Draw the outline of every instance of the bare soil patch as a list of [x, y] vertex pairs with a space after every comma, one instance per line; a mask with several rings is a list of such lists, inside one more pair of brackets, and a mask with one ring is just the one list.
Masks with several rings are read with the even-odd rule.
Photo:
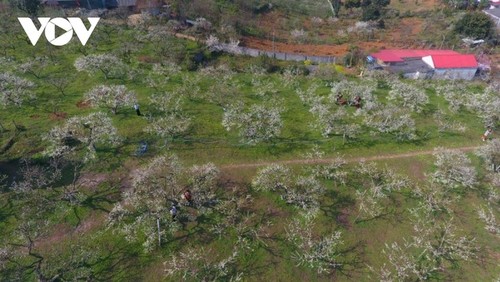
[[108, 178], [108, 174], [102, 173], [83, 173], [79, 178], [77, 182], [77, 185], [87, 188], [94, 189], [102, 183], [105, 182]]
[[368, 51], [380, 49], [401, 48], [401, 45], [395, 44], [392, 42], [382, 42], [370, 41], [354, 43], [334, 45], [323, 45], [301, 44], [293, 44], [278, 42], [273, 42], [272, 40], [262, 39], [254, 37], [244, 37], [241, 41], [241, 45], [251, 48], [262, 50], [280, 52], [308, 55], [325, 56], [342, 56], [348, 53], [350, 48], [353, 44], [357, 44], [362, 50]]
[[106, 219], [106, 215], [103, 213], [92, 213], [91, 215], [78, 225], [74, 231], [74, 232], [79, 233], [86, 233], [92, 230], [94, 230], [102, 224]]
[[63, 120], [67, 117], [67, 113], [63, 112], [54, 112], [56, 113], [51, 113], [49, 116], [50, 120]]
[[60, 223], [60, 224], [55, 225], [51, 230], [55, 231], [51, 234], [42, 239], [36, 243], [36, 247], [40, 249], [49, 249], [50, 247], [59, 243], [70, 233], [72, 228], [68, 224], [64, 223]]
[[76, 105], [79, 108], [88, 108], [90, 107], [90, 103], [89, 102], [84, 100], [81, 100], [77, 102]]

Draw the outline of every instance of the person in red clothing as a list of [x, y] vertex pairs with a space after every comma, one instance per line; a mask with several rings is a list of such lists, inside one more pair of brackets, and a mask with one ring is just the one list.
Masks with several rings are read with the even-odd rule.
[[347, 100], [344, 98], [342, 94], [337, 94], [336, 97], [336, 104], [339, 105], [345, 105], [347, 104]]
[[189, 189], [185, 189], [187, 190], [183, 193], [182, 198], [187, 201], [189, 205], [191, 205], [193, 200], [192, 199], [192, 195], [190, 190]]

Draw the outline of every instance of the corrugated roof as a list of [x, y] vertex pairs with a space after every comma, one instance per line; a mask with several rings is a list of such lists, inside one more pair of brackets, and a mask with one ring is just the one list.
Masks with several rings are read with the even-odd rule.
[[484, 10], [484, 12], [496, 18], [500, 18], [500, 8], [493, 8], [495, 9], [490, 9]]
[[415, 49], [407, 49], [409, 50], [401, 49], [386, 49], [370, 55], [382, 61], [387, 62], [402, 62], [404, 58], [420, 58], [425, 56], [434, 55], [443, 55], [460, 54], [452, 50], [437, 50]]
[[431, 55], [434, 64], [434, 68], [438, 69], [457, 68], [477, 68], [478, 64], [476, 59], [474, 55], [468, 54], [465, 55], [461, 54], [456, 55]]

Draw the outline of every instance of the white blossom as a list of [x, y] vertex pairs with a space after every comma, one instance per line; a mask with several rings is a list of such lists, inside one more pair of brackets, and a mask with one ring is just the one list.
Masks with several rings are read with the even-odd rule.
[[490, 232], [494, 234], [500, 235], [500, 225], [496, 220], [496, 218], [491, 207], [487, 207], [486, 209], [482, 207], [478, 209], [478, 213], [479, 217], [485, 224], [485, 229]]
[[111, 110], [113, 114], [117, 114], [118, 108], [125, 107], [132, 107], [137, 101], [136, 96], [134, 92], [130, 91], [123, 85], [100, 85], [95, 87], [91, 90], [85, 94], [85, 98], [91, 105], [96, 106], [100, 106], [105, 107]]
[[479, 156], [485, 161], [487, 168], [487, 169], [491, 170], [500, 169], [500, 139], [496, 139], [490, 140], [487, 144], [479, 148], [476, 153]]
[[[128, 190], [123, 193], [123, 201], [116, 204], [108, 216], [108, 223], [109, 227], [117, 226], [117, 230], [122, 233], [128, 241], [136, 242], [141, 241], [145, 252], [149, 252], [157, 246], [158, 242], [158, 236], [164, 239], [173, 234], [179, 228], [178, 223], [169, 220], [168, 211], [171, 206], [171, 202], [179, 191], [183, 168], [178, 158], [174, 155], [163, 155], [153, 159], [144, 167], [135, 172], [132, 184], [132, 189]], [[158, 234], [157, 225], [158, 220], [161, 227], [160, 234]]]
[[260, 142], [269, 141], [279, 136], [280, 135], [283, 124], [281, 117], [281, 109], [276, 107], [261, 105], [252, 105], [249, 110], [241, 112], [241, 105], [234, 105], [226, 109], [223, 118], [222, 124], [228, 131], [234, 128], [239, 129], [239, 135], [242, 137], [243, 141], [249, 144], [255, 144]]
[[209, 250], [202, 248], [197, 250], [191, 248], [186, 251], [182, 252], [177, 255], [172, 255], [168, 260], [164, 262], [166, 276], [169, 277], [180, 274], [183, 280], [204, 281], [232, 281], [230, 282], [242, 281], [243, 272], [238, 267], [238, 260], [243, 253], [247, 253], [242, 249], [244, 244], [236, 243], [231, 253], [227, 256], [216, 255], [214, 250]]
[[437, 182], [452, 188], [462, 187], [473, 188], [477, 183], [477, 176], [475, 169], [470, 160], [464, 153], [452, 150], [447, 150], [440, 148], [436, 148], [434, 153], [436, 170], [432, 175], [432, 179]]
[[386, 107], [386, 108], [377, 110], [371, 113], [367, 113], [365, 116], [365, 123], [369, 126], [373, 127], [379, 131], [383, 133], [388, 133], [392, 134], [399, 140], [413, 140], [417, 137], [415, 133], [416, 129], [415, 122], [408, 113], [401, 110], [396, 107]]
[[100, 72], [104, 75], [105, 79], [116, 78], [124, 78], [128, 73], [128, 67], [117, 57], [111, 54], [92, 54], [87, 56], [83, 56], [76, 59], [74, 65], [77, 71], [84, 71], [92, 75], [97, 72]]
[[279, 191], [283, 189], [288, 189], [291, 185], [290, 180], [290, 176], [291, 172], [289, 168], [282, 165], [277, 164], [273, 164], [262, 169], [258, 171], [257, 175], [252, 181], [252, 185], [256, 190], [261, 191]]
[[17, 106], [21, 106], [25, 102], [35, 97], [31, 90], [35, 85], [30, 81], [14, 75], [9, 73], [0, 73], [0, 106], [6, 107], [12, 105]]
[[398, 81], [392, 81], [390, 85], [391, 89], [389, 93], [388, 99], [396, 101], [397, 104], [416, 112], [421, 112], [426, 104], [428, 104], [429, 100], [428, 96], [426, 95], [425, 91], [412, 85]]
[[75, 151], [82, 145], [86, 148], [85, 160], [89, 160], [96, 157], [96, 144], [101, 144], [116, 145], [120, 143], [120, 137], [118, 136], [116, 128], [112, 124], [112, 120], [103, 112], [92, 113], [86, 116], [79, 116], [68, 119], [63, 125], [54, 127], [44, 138], [49, 143], [49, 147], [43, 152], [50, 157], [63, 156]]
[[149, 125], [145, 128], [145, 132], [152, 134], [158, 135], [162, 138], [171, 139], [179, 136], [185, 133], [191, 126], [191, 122], [189, 118], [180, 115], [170, 114], [165, 114], [167, 115], [157, 118], [153, 119]]
[[296, 249], [292, 256], [298, 266], [303, 266], [314, 269], [320, 274], [326, 274], [331, 273], [342, 266], [341, 260], [342, 256], [340, 248], [344, 243], [342, 239], [342, 233], [337, 231], [325, 236], [315, 236], [313, 233], [313, 227], [312, 220], [303, 220], [295, 219], [287, 226], [287, 239], [294, 247]]

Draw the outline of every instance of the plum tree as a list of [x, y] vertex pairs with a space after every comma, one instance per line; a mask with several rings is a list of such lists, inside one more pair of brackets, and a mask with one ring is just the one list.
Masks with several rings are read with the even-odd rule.
[[390, 84], [391, 89], [388, 96], [389, 100], [394, 100], [398, 105], [416, 112], [422, 112], [423, 108], [429, 101], [428, 97], [423, 90], [419, 89], [419, 88], [409, 84], [394, 80]]
[[427, 213], [422, 214], [417, 210], [411, 210], [413, 217], [413, 225], [414, 235], [404, 238], [401, 243], [395, 242], [387, 243], [383, 252], [387, 258], [389, 263], [382, 266], [379, 273], [381, 280], [385, 281], [402, 280], [427, 280], [434, 276], [440, 271], [445, 270], [448, 265], [446, 261], [456, 263], [461, 260], [465, 261], [469, 261], [477, 257], [478, 248], [474, 237], [458, 235], [455, 221], [450, 220], [443, 222], [436, 221], [431, 214]]
[[16, 106], [20, 106], [25, 102], [34, 98], [34, 93], [30, 90], [34, 87], [34, 83], [30, 81], [9, 73], [0, 73], [0, 106], [5, 107], [12, 105]]
[[[178, 192], [180, 184], [180, 179], [183, 167], [176, 155], [163, 155], [157, 157], [152, 160], [144, 167], [137, 172], [132, 183], [132, 189], [123, 193], [123, 200], [115, 205], [108, 217], [108, 222], [110, 227], [117, 227], [116, 230], [123, 234], [128, 241], [137, 242], [141, 242], [146, 252], [152, 251], [157, 246], [156, 242], [158, 237], [166, 239], [179, 227], [177, 222], [169, 220], [165, 215], [169, 213], [169, 209], [176, 193]], [[157, 223], [164, 227], [160, 230], [157, 230]]]
[[260, 142], [270, 141], [280, 135], [283, 124], [281, 117], [282, 110], [277, 107], [262, 105], [252, 105], [247, 111], [243, 111], [242, 105], [231, 105], [224, 113], [222, 124], [228, 131], [234, 128], [239, 129], [239, 134], [242, 139], [242, 141], [253, 145]]
[[77, 71], [84, 71], [92, 75], [95, 73], [99, 72], [103, 74], [105, 79], [120, 78], [124, 78], [129, 74], [128, 70], [128, 66], [122, 62], [119, 58], [111, 54], [103, 53], [105, 54], [92, 54], [87, 56], [83, 56], [76, 59], [74, 65]]
[[469, 158], [464, 153], [457, 151], [447, 150], [440, 148], [436, 148], [434, 153], [436, 170], [432, 176], [432, 180], [436, 182], [451, 188], [465, 187], [470, 188], [474, 187], [477, 183], [477, 174]]
[[490, 141], [485, 145], [479, 148], [476, 153], [479, 156], [484, 160], [488, 169], [494, 171], [498, 171], [500, 168], [500, 140], [498, 139], [494, 139]]
[[287, 240], [291, 243], [295, 250], [292, 257], [296, 262], [298, 266], [303, 266], [311, 268], [315, 270], [320, 274], [328, 274], [333, 272], [342, 266], [342, 252], [339, 247], [344, 244], [342, 240], [342, 234], [339, 230], [333, 233], [325, 236], [315, 236], [313, 233], [313, 221], [307, 220], [295, 219], [288, 224], [287, 231]]
[[84, 159], [86, 161], [96, 158], [96, 144], [118, 145], [121, 141], [116, 129], [113, 125], [111, 119], [105, 113], [97, 112], [84, 116], [78, 116], [70, 118], [61, 126], [57, 126], [50, 130], [43, 138], [49, 143], [48, 149], [47, 147], [43, 154], [53, 157], [75, 157], [72, 153], [77, 153], [82, 146], [86, 147]]
[[385, 108], [376, 110], [376, 111], [365, 114], [364, 120], [367, 125], [372, 127], [376, 129], [382, 133], [387, 133], [391, 134], [395, 136], [397, 140], [413, 140], [417, 138], [415, 131], [416, 131], [415, 122], [411, 117], [410, 114], [396, 107], [387, 107]]
[[105, 107], [111, 110], [112, 113], [116, 115], [120, 107], [132, 107], [137, 101], [136, 96], [134, 92], [130, 91], [123, 85], [100, 85], [95, 87], [86, 93], [84, 97], [86, 101], [90, 102], [91, 105], [95, 107]]

